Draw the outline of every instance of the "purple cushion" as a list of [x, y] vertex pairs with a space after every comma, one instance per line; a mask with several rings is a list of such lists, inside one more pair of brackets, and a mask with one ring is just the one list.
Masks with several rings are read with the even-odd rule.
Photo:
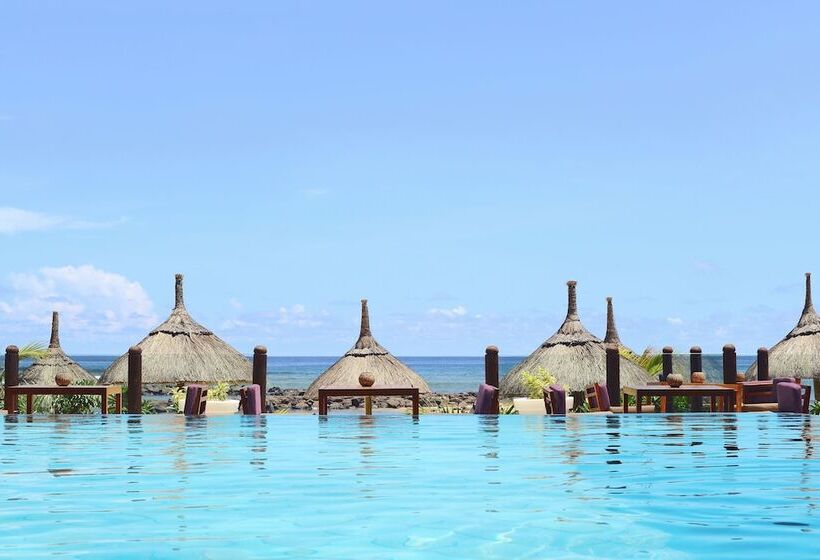
[[479, 386], [478, 392], [474, 408], [475, 414], [497, 414], [497, 409], [496, 405], [498, 397], [498, 388], [482, 382]]
[[186, 391], [186, 395], [184, 409], [184, 413], [186, 416], [199, 415], [200, 413], [203, 387], [200, 385], [188, 385]]
[[552, 406], [553, 414], [561, 415], [566, 414], [566, 391], [559, 385], [550, 385], [550, 397]]
[[606, 383], [595, 383], [595, 389], [596, 397], [598, 401], [598, 409], [601, 411], [609, 411], [611, 408], [611, 404]]
[[801, 386], [795, 383], [785, 382], [781, 382], [776, 385], [777, 391], [778, 412], [802, 413], [803, 403]]
[[261, 396], [261, 387], [257, 384], [253, 384], [242, 389], [242, 399], [241, 403], [242, 413], [246, 415], [258, 415], [262, 413]]

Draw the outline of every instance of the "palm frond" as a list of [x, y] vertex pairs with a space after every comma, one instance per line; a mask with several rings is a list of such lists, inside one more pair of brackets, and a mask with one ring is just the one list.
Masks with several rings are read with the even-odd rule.
[[656, 353], [654, 349], [648, 347], [639, 355], [625, 347], [621, 346], [619, 350], [620, 355], [645, 370], [649, 375], [653, 377], [662, 372], [663, 364], [662, 354]]

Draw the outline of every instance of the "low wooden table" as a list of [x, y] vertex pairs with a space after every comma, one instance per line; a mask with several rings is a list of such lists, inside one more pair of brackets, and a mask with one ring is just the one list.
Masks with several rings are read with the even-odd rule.
[[409, 396], [412, 400], [413, 417], [419, 417], [419, 389], [415, 387], [328, 387], [319, 389], [319, 415], [328, 415], [328, 397], [341, 396], [347, 397], [352, 396], [374, 397], [377, 396], [401, 396], [405, 397]]
[[[662, 384], [633, 387], [623, 387], [623, 401], [624, 413], [628, 413], [627, 395], [635, 396], [637, 413], [642, 412], [642, 400], [646, 397], [661, 397], [664, 405], [669, 397], [682, 396], [691, 398], [696, 397], [709, 397], [711, 402], [711, 410], [716, 411], [716, 400], [720, 400], [721, 407], [723, 412], [729, 412], [734, 409], [735, 403], [736, 389], [732, 386], [711, 385], [703, 384], [685, 384], [678, 387], [672, 387]], [[665, 412], [665, 405], [661, 409]]]
[[120, 385], [79, 385], [57, 386], [33, 385], [19, 385], [5, 388], [5, 398], [6, 408], [9, 414], [15, 413], [17, 408], [17, 396], [26, 395], [27, 413], [31, 414], [33, 406], [33, 396], [38, 395], [89, 395], [101, 397], [101, 414], [108, 414], [108, 397], [113, 395], [115, 400], [115, 411], [118, 415], [122, 409], [122, 391]]

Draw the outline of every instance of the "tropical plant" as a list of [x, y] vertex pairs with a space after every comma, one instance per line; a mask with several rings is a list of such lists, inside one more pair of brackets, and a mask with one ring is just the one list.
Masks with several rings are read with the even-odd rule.
[[186, 395], [186, 389], [182, 387], [173, 388], [170, 394], [171, 398], [171, 403], [169, 408], [172, 412], [179, 413], [183, 411], [184, 403]]
[[813, 401], [810, 407], [810, 413], [814, 415], [820, 415], [820, 401], [816, 400], [814, 401]]
[[499, 410], [500, 415], [516, 415], [520, 413], [515, 409], [513, 402], [507, 406], [500, 405]]
[[217, 401], [223, 401], [227, 400], [230, 386], [227, 382], [220, 382], [216, 384], [209, 387], [207, 397], [208, 400]]
[[532, 399], [539, 399], [543, 398], [543, 390], [556, 382], [556, 378], [542, 366], [539, 366], [534, 373], [527, 371], [522, 372], [522, 380], [528, 392], [528, 397]]
[[[51, 403], [51, 407], [54, 413], [59, 414], [89, 414], [94, 412], [100, 408], [100, 397], [89, 395], [59, 395], [54, 397]], [[95, 385], [94, 381], [78, 381], [74, 385]]]
[[655, 378], [661, 373], [663, 368], [662, 355], [657, 353], [653, 348], [647, 347], [640, 356], [626, 347], [620, 346], [619, 351], [621, 356], [637, 365], [646, 371], [650, 377]]
[[[26, 360], [36, 360], [45, 356], [48, 350], [48, 346], [42, 343], [34, 342], [25, 345], [19, 348], [19, 358], [21, 361]], [[5, 399], [4, 388], [5, 369], [0, 368], [0, 398], [4, 400]], [[20, 403], [24, 402], [24, 397], [20, 397]], [[35, 410], [38, 404], [36, 401], [39, 399], [35, 399]], [[39, 398], [40, 402], [42, 402], [44, 398]], [[18, 410], [25, 410], [18, 407]], [[47, 399], [50, 403], [50, 398]]]

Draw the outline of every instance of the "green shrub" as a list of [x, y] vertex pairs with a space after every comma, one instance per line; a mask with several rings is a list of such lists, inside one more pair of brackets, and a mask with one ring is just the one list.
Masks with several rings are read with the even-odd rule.
[[208, 391], [207, 400], [218, 401], [225, 401], [228, 397], [228, 393], [230, 389], [230, 385], [226, 382], [221, 382], [214, 385], [208, 387]]
[[543, 389], [556, 382], [556, 378], [543, 367], [539, 366], [534, 373], [527, 371], [522, 372], [522, 380], [528, 392], [528, 397], [534, 399], [539, 399], [543, 398]]
[[820, 401], [816, 400], [814, 401], [813, 401], [810, 407], [810, 413], [814, 415], [820, 415]]

